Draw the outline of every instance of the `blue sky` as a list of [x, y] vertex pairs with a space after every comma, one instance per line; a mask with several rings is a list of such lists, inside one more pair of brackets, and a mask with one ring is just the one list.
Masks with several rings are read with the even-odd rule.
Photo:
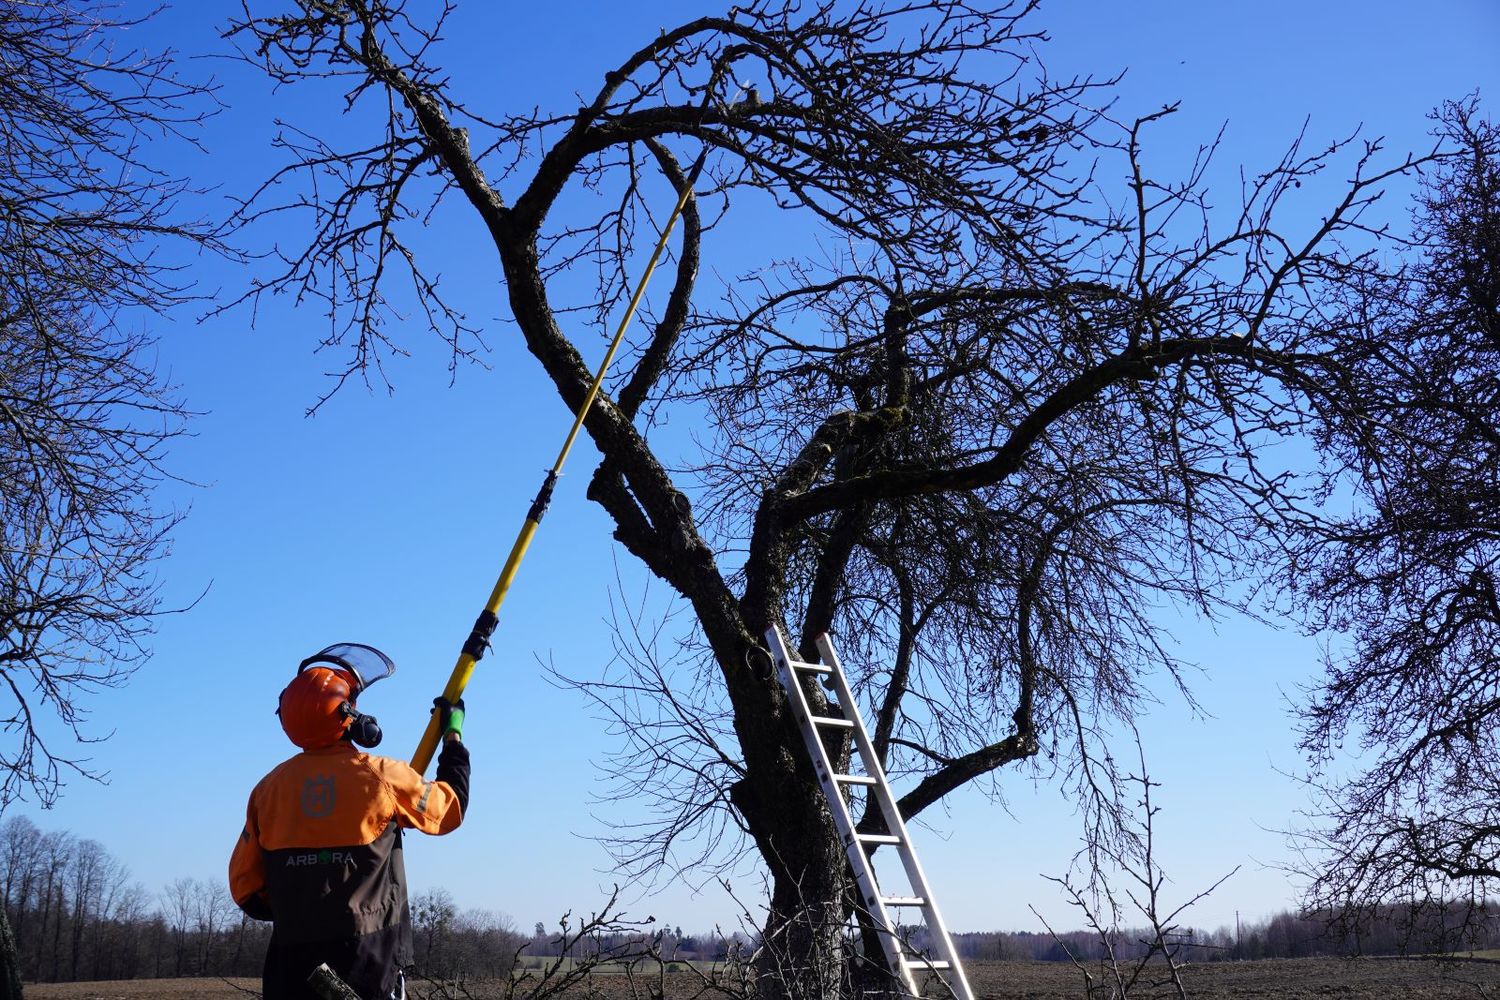
[[[303, 413], [327, 388], [334, 357], [315, 354], [321, 319], [286, 302], [212, 319], [156, 322], [161, 364], [201, 416], [172, 457], [172, 470], [202, 487], [170, 490], [166, 499], [192, 508], [161, 571], [168, 602], [194, 607], [162, 620], [154, 660], [125, 688], [93, 699], [96, 730], [115, 734], [89, 751], [112, 775], [107, 786], [74, 781], [50, 813], [14, 805], [40, 825], [100, 839], [153, 892], [175, 877], [221, 878], [250, 786], [290, 750], [272, 716], [276, 696], [301, 658], [332, 641], [370, 641], [400, 665], [360, 706], [381, 717], [390, 754], [407, 757], [570, 418], [504, 324], [493, 254], [467, 216], [439, 214], [427, 248], [473, 320], [488, 330], [488, 368], [462, 367], [452, 379], [437, 341], [412, 335], [413, 356], [393, 363], [394, 394], [350, 384], [312, 419]], [[1234, 185], [1237, 165], [1270, 166], [1306, 120], [1315, 143], [1342, 136], [1360, 124], [1398, 149], [1423, 147], [1431, 107], [1479, 88], [1492, 104], [1500, 92], [1500, 7], [1487, 0], [1446, 0], [1417, 8], [1396, 2], [1088, 2], [1045, 4], [1037, 20], [1054, 38], [1042, 51], [1053, 74], [1129, 72], [1121, 90], [1121, 117], [1182, 99], [1182, 112], [1153, 132], [1148, 161], [1180, 168], [1227, 121], [1218, 180]], [[639, 594], [642, 574], [612, 546], [605, 518], [581, 495], [593, 452], [583, 443], [504, 610], [495, 646], [469, 688], [474, 805], [462, 831], [444, 840], [409, 839], [407, 864], [416, 888], [444, 885], [462, 905], [505, 911], [523, 926], [596, 905], [612, 880], [595, 813], [623, 814], [589, 802], [601, 784], [593, 763], [611, 745], [583, 699], [548, 682], [540, 663], [595, 676], [608, 658], [610, 593]], [[1169, 874], [1187, 897], [1240, 864], [1242, 872], [1195, 910], [1190, 922], [1212, 927], [1291, 906], [1294, 892], [1275, 866], [1288, 855], [1280, 834], [1304, 799], [1286, 772], [1298, 768], [1286, 699], [1316, 673], [1317, 646], [1293, 634], [1235, 621], [1217, 631], [1182, 626], [1182, 654], [1203, 669], [1196, 689], [1207, 715], [1188, 721], [1172, 695], [1142, 727], [1158, 793]], [[479, 109], [567, 103], [662, 27], [717, 9], [700, 3], [610, 4], [557, 0], [544, 6], [470, 3], [458, 13], [441, 52], [459, 91]], [[1076, 844], [1077, 820], [1056, 789], [1008, 778], [1008, 812], [962, 793], [917, 833], [920, 854], [951, 927], [1036, 929], [1028, 903], [1062, 926], [1077, 923], [1043, 874], [1061, 874]], [[230, 61], [191, 64], [220, 78], [226, 110], [206, 129], [207, 154], [182, 157], [183, 171], [217, 192], [200, 209], [215, 214], [277, 165], [267, 146], [277, 114], [295, 121], [319, 95], [271, 91], [261, 78]], [[676, 883], [629, 906], [688, 928], [733, 924], [738, 908], [721, 889]], [[188, 55], [223, 51], [216, 20], [230, 4], [182, 4], [139, 32], [147, 45], [166, 41]], [[228, 295], [242, 287], [250, 270], [196, 261], [201, 287]], [[741, 899], [756, 901], [754, 872], [746, 874]]]

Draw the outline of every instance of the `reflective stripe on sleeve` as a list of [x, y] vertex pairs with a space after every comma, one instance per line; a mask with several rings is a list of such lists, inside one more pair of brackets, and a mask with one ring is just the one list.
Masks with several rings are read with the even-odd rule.
[[423, 789], [423, 793], [416, 806], [418, 813], [425, 813], [428, 800], [433, 787], [433, 781], [424, 782]]

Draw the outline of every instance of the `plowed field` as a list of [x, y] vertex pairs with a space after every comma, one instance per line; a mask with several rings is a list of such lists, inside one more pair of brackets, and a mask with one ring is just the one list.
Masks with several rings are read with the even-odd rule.
[[[1194, 1000], [1344, 998], [1435, 1000], [1500, 998], [1500, 963], [1367, 959], [1304, 959], [1212, 964], [1191, 967], [1186, 974], [1188, 993]], [[142, 1000], [159, 997], [175, 1000], [244, 1000], [258, 991], [258, 980], [187, 979], [28, 985], [25, 991], [28, 1000]], [[1082, 976], [1070, 966], [1056, 963], [996, 962], [970, 964], [969, 977], [979, 1000], [1083, 1000]], [[638, 982], [635, 994], [623, 976], [596, 977], [594, 995], [602, 1000], [650, 1000], [649, 984]], [[688, 1000], [702, 993], [700, 981], [688, 974], [667, 975], [665, 1000]], [[496, 983], [468, 983], [464, 992], [450, 995], [481, 1000], [504, 996]], [[444, 993], [416, 982], [410, 991], [413, 1000], [435, 1000]], [[1153, 997], [1152, 991], [1143, 988], [1132, 996]]]

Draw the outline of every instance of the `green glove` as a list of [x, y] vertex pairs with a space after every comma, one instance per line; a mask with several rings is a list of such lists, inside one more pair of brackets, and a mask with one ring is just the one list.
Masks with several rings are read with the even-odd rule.
[[455, 704], [440, 696], [434, 699], [434, 712], [441, 712], [440, 718], [439, 733], [441, 739], [451, 733], [461, 737], [465, 718], [465, 703], [461, 697]]

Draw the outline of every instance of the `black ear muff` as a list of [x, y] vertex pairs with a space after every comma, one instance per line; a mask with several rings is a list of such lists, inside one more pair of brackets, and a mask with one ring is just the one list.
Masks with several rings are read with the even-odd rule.
[[356, 713], [349, 728], [349, 737], [354, 744], [367, 748], [373, 748], [379, 745], [383, 737], [383, 732], [375, 716]]
[[352, 704], [345, 702], [343, 709], [351, 721], [345, 732], [345, 737], [355, 744], [367, 748], [375, 748], [383, 738], [383, 732], [376, 718], [359, 712]]

